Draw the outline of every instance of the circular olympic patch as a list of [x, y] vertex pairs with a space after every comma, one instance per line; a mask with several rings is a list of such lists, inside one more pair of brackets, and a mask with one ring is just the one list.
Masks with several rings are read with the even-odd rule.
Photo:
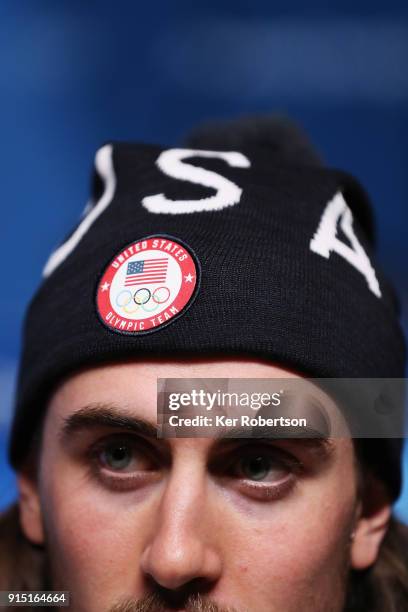
[[102, 322], [111, 330], [127, 334], [139, 334], [159, 329], [186, 311], [193, 301], [199, 286], [199, 275], [200, 271], [198, 261], [188, 247], [178, 239], [164, 235], [155, 235], [143, 238], [124, 247], [110, 262], [103, 273], [97, 287], [96, 301], [97, 311]]

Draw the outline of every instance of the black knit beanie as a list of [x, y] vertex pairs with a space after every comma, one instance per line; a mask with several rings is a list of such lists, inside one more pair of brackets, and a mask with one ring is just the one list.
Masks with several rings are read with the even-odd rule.
[[[194, 133], [186, 148], [170, 148], [134, 143], [108, 143], [96, 152], [93, 197], [77, 227], [53, 253], [45, 266], [43, 282], [27, 310], [10, 448], [10, 462], [17, 468], [24, 458], [51, 391], [64, 376], [83, 367], [114, 360], [152, 356], [225, 355], [244, 354], [261, 357], [313, 377], [403, 378], [406, 348], [398, 319], [398, 305], [394, 292], [376, 264], [374, 253], [374, 228], [368, 198], [359, 184], [349, 174], [324, 167], [304, 136], [288, 122], [269, 118], [244, 120], [207, 127]], [[401, 481], [399, 440], [387, 440], [380, 468], [394, 498], [398, 495]]]

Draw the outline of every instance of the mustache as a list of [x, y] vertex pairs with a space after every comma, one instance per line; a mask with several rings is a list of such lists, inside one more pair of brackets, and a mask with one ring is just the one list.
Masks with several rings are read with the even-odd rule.
[[[174, 607], [165, 603], [160, 595], [153, 594], [137, 600], [131, 598], [116, 604], [107, 612], [170, 612], [174, 610], [180, 609], [181, 606]], [[183, 609], [187, 612], [240, 612], [234, 608], [221, 606], [207, 599], [203, 599], [200, 595], [190, 595], [183, 604]]]

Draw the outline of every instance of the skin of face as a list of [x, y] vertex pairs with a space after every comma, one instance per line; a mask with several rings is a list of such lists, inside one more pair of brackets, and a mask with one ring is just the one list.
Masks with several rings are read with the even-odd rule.
[[[351, 568], [363, 569], [375, 562], [390, 514], [389, 504], [382, 500], [366, 509], [358, 494], [358, 480], [352, 440], [345, 438], [333, 439], [325, 449], [310, 448], [298, 440], [268, 442], [236, 440], [225, 443], [209, 438], [159, 440], [112, 424], [108, 417], [100, 424], [65, 431], [67, 420], [75, 414], [98, 413], [141, 419], [155, 426], [157, 378], [240, 378], [293, 378], [296, 374], [261, 360], [232, 358], [207, 360], [130, 362], [110, 364], [81, 371], [59, 384], [47, 407], [36, 479], [22, 469], [19, 477], [21, 522], [26, 536], [33, 542], [45, 545], [49, 555], [54, 589], [71, 591], [71, 609], [80, 612], [109, 612], [118, 601], [136, 602], [156, 592], [161, 598], [163, 610], [190, 610], [186, 596], [199, 593], [206, 604], [200, 610], [233, 610], [239, 612], [341, 612], [344, 605], [347, 575]], [[254, 471], [254, 454], [263, 458], [264, 471]]]

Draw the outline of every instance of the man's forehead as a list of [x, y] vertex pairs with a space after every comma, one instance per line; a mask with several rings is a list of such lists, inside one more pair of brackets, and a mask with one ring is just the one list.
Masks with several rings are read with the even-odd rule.
[[283, 378], [298, 377], [299, 375], [275, 364], [251, 357], [223, 357], [215, 356], [204, 359], [200, 358], [176, 359], [172, 360], [156, 359], [113, 362], [90, 368], [83, 369], [69, 375], [56, 389], [49, 404], [71, 401], [73, 396], [94, 396], [103, 393], [128, 396], [132, 393], [137, 392], [136, 397], [141, 400], [156, 400], [157, 378], [184, 378], [188, 379], [194, 377], [232, 377], [275, 378], [279, 377]]

